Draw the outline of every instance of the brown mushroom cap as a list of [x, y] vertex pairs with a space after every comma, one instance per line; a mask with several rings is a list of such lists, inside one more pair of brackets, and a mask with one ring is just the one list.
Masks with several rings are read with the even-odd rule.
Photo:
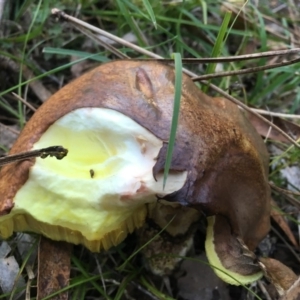
[[[187, 172], [187, 178], [183, 187], [179, 190], [164, 197], [164, 199], [197, 208], [208, 216], [219, 215], [227, 220], [233, 235], [240, 237], [249, 249], [253, 250], [269, 230], [269, 188], [267, 179], [268, 173], [268, 155], [264, 144], [239, 107], [223, 98], [213, 98], [203, 94], [188, 77], [184, 74], [182, 86], [181, 111], [171, 166], [170, 173]], [[48, 128], [58, 120], [67, 114], [78, 109], [90, 107], [111, 109], [121, 113], [133, 120], [162, 141], [168, 141], [173, 111], [175, 73], [172, 67], [153, 62], [117, 61], [104, 64], [80, 77], [60, 90], [42, 105], [26, 126], [11, 150], [11, 154], [30, 150]], [[36, 160], [32, 159], [3, 167], [0, 173], [0, 215], [8, 214], [13, 208], [15, 195], [28, 179], [30, 169]], [[164, 143], [159, 153], [153, 172], [155, 179], [163, 173], [168, 143]]]

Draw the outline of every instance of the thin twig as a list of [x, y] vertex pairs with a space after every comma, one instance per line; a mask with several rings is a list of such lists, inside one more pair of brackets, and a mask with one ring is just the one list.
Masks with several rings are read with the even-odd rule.
[[291, 114], [287, 114], [283, 113], [273, 112], [265, 110], [253, 108], [251, 108], [251, 110], [256, 112], [262, 115], [266, 115], [268, 116], [284, 118], [295, 119], [300, 119], [300, 115]]
[[[268, 51], [250, 54], [241, 55], [229, 56], [222, 57], [200, 58], [182, 58], [182, 62], [187, 64], [192, 63], [205, 63], [216, 62], [214, 63], [231, 62], [249, 60], [270, 57], [278, 56], [295, 54], [300, 52], [300, 48], [294, 48], [292, 49], [276, 50], [272, 51]], [[173, 59], [163, 58], [158, 59], [158, 58], [154, 59], [150, 58], [151, 59], [144, 58], [140, 59], [138, 58], [134, 60], [141, 61], [152, 61], [154, 60], [160, 62], [162, 62], [171, 63], [175, 61]]]
[[300, 204], [299, 200], [296, 199], [292, 196], [287, 193], [285, 189], [285, 194], [284, 192], [279, 189], [281, 188], [276, 187], [276, 188], [273, 186], [271, 186], [272, 189], [277, 191], [277, 192], [282, 194], [287, 201], [299, 209], [300, 209]]
[[287, 194], [291, 194], [296, 196], [300, 196], [300, 192], [297, 192], [289, 190], [284, 189], [277, 186], [272, 183], [269, 183], [271, 188], [281, 193]]
[[131, 281], [131, 285], [132, 283], [135, 287], [146, 295], [150, 297], [151, 299], [155, 300], [159, 300], [159, 298], [158, 298], [146, 289], [139, 284], [133, 281]]
[[98, 36], [92, 33], [88, 30], [82, 27], [75, 24], [74, 25], [76, 28], [78, 30], [84, 34], [92, 40], [93, 40], [105, 49], [109, 51], [118, 57], [122, 59], [124, 59], [129, 58], [129, 57], [117, 49], [113, 46], [100, 39]]
[[[164, 58], [150, 51], [144, 49], [125, 40], [107, 32], [101, 29], [87, 23], [77, 18], [71, 16], [56, 8], [53, 8], [51, 11], [53, 15], [60, 17], [67, 21], [69, 21], [75, 24], [83, 27], [106, 37], [122, 45], [130, 48], [142, 54], [144, 54], [156, 59], [159, 61], [169, 62], [173, 62], [173, 60], [164, 59]], [[229, 62], [241, 60], [246, 60], [272, 56], [283, 55], [294, 53], [299, 53], [300, 47], [295, 49], [270, 51], [260, 53], [243, 55], [237, 56], [232, 56], [221, 58], [201, 58], [193, 59], [195, 58], [187, 59], [182, 60], [185, 62], [189, 62], [193, 63], [198, 62]]]
[[[43, 84], [40, 80], [34, 80], [29, 83], [29, 85], [30, 87], [38, 98], [42, 101], [40, 102], [45, 102], [46, 100], [52, 96], [52, 94]], [[22, 65], [21, 63], [22, 67], [23, 75], [26, 80], [30, 80], [30, 79], [35, 77], [35, 76], [32, 70], [30, 70], [26, 65]]]
[[19, 135], [20, 133], [20, 132], [14, 129], [9, 126], [3, 125], [5, 124], [0, 123], [0, 126], [4, 128], [12, 133], [16, 135]]
[[[118, 280], [112, 279], [104, 279], [104, 281], [108, 283], [112, 283], [113, 285], [120, 286], [121, 284], [121, 282], [116, 281]], [[131, 300], [135, 300], [135, 298], [131, 297], [128, 292], [127, 289], [124, 289], [124, 293], [127, 299]]]
[[96, 262], [98, 270], [101, 280], [103, 289], [106, 294], [106, 286], [105, 281], [103, 275], [102, 268], [100, 264], [97, 256], [95, 255], [94, 254], [94, 258]]
[[17, 94], [13, 92], [12, 91], [13, 96], [18, 100], [20, 101], [28, 107], [33, 111], [35, 112], [36, 110], [36, 108], [35, 108], [29, 103], [27, 101]]
[[60, 10], [54, 7], [51, 11], [52, 14], [62, 18], [67, 21], [69, 21], [72, 23], [74, 23], [92, 31], [104, 36], [124, 46], [131, 48], [136, 51], [141, 53], [143, 50], [142, 54], [143, 54], [154, 57], [152, 56], [154, 55], [156, 59], [157, 58], [162, 58], [162, 57], [142, 48], [131, 43], [125, 40], [107, 32], [103, 30], [78, 19], [67, 14]]
[[[130, 48], [138, 52], [149, 56], [158, 60], [159, 61], [172, 62], [175, 60], [169, 59], [165, 59], [159, 55], [153, 53], [153, 52], [146, 50], [112, 34], [109, 33], [99, 28], [89, 24], [77, 18], [71, 16], [60, 10], [54, 7], [51, 11], [52, 14], [62, 18], [65, 20], [90, 30], [106, 37], [122, 45]], [[295, 49], [269, 51], [260, 53], [243, 55], [237, 56], [233, 56], [218, 58], [197, 58], [183, 59], [183, 62], [188, 62], [192, 63], [199, 62], [230, 62], [234, 61], [254, 59], [273, 56], [283, 55], [295, 53], [300, 53], [300, 47]]]
[[57, 159], [61, 159], [65, 157], [69, 151], [61, 146], [51, 146], [49, 147], [20, 153], [12, 155], [8, 155], [3, 157], [0, 157], [0, 166], [6, 165], [7, 164], [24, 160], [38, 157], [45, 158], [49, 156], [53, 156], [57, 158]]
[[297, 254], [293, 248], [294, 247], [291, 247], [285, 239], [279, 232], [279, 231], [274, 228], [274, 226], [271, 226], [271, 229], [279, 238], [286, 246], [291, 252], [299, 263], [300, 263], [300, 258], [298, 254]]
[[260, 289], [264, 295], [266, 299], [267, 300], [272, 300], [263, 283], [260, 279], [258, 282], [258, 285]]
[[241, 75], [245, 74], [254, 73], [266, 70], [268, 70], [281, 67], [286, 66], [300, 62], [300, 58], [299, 58], [288, 61], [276, 63], [275, 64], [262, 66], [249, 68], [238, 70], [221, 72], [210, 74], [202, 75], [190, 78], [194, 81], [199, 81], [228, 76]]

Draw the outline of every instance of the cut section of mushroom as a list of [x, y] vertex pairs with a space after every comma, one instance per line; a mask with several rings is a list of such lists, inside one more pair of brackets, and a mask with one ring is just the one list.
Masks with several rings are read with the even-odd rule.
[[162, 145], [162, 141], [131, 119], [121, 113], [110, 109], [100, 108], [80, 108], [69, 113], [59, 119], [48, 128], [37, 142], [33, 144], [33, 149], [44, 148], [52, 144], [64, 144], [70, 153], [62, 161], [46, 160], [38, 158], [30, 169], [28, 178], [24, 185], [18, 190], [14, 198], [14, 206], [10, 214], [1, 218], [0, 229], [1, 235], [5, 238], [11, 235], [13, 230], [18, 231], [35, 231], [55, 240], [64, 240], [77, 244], [82, 243], [91, 250], [98, 251], [103, 248], [108, 249], [113, 245], [117, 245], [131, 232], [143, 225], [147, 210], [145, 203], [156, 202], [156, 194], [162, 195], [171, 193], [182, 187], [186, 179], [186, 172], [171, 174], [164, 191], [161, 176], [155, 180], [152, 174], [152, 169], [156, 161], [157, 156]]
[[[262, 140], [239, 107], [223, 98], [214, 98], [202, 93], [199, 89], [187, 76], [183, 74], [180, 115], [167, 185], [164, 190], [162, 184], [173, 111], [175, 73], [172, 67], [159, 63], [128, 60], [106, 63], [80, 77], [64, 87], [41, 106], [27, 124], [9, 154], [15, 154], [54, 145], [61, 145], [69, 150], [68, 155], [61, 161], [34, 158], [4, 166], [0, 172], [0, 235], [6, 239], [15, 231], [30, 231], [40, 233], [52, 239], [84, 244], [93, 251], [106, 249], [121, 242], [128, 233], [144, 224], [148, 205], [162, 199], [183, 206], [188, 206], [209, 217], [207, 248], [210, 263], [219, 267], [248, 278], [247, 283], [259, 277], [253, 251], [270, 229], [270, 208], [268, 176], [268, 153]], [[186, 224], [182, 216], [182, 228]]]

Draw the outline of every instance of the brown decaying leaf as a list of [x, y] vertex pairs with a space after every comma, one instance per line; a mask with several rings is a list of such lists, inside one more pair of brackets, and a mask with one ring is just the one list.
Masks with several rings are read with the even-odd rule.
[[285, 295], [286, 291], [297, 281], [298, 277], [292, 270], [279, 261], [271, 258], [261, 258], [259, 259], [263, 272], [266, 277], [275, 287], [279, 295], [281, 296]]
[[[250, 121], [260, 135], [279, 142], [289, 143], [291, 142], [279, 132], [278, 131], [271, 128], [268, 124], [264, 122], [255, 115], [249, 113], [247, 115]], [[271, 118], [267, 116], [264, 117], [268, 119], [271, 121], [285, 132], [294, 139], [296, 140], [300, 138], [300, 126], [292, 122], [283, 119], [278, 117], [275, 117]]]
[[273, 219], [282, 230], [288, 238], [292, 245], [298, 248], [299, 246], [289, 226], [287, 222], [284, 218], [282, 212], [281, 214], [280, 209], [276, 203], [272, 198], [271, 201], [271, 205], [272, 207], [271, 212], [271, 216]]
[[300, 278], [298, 278], [294, 283], [287, 291], [284, 296], [283, 296], [278, 300], [300, 300]]
[[[38, 252], [38, 287], [37, 285], [38, 293], [37, 300], [40, 300], [68, 286], [69, 282], [70, 274], [70, 257], [72, 249], [72, 245], [66, 242], [53, 241], [44, 237], [41, 237]], [[68, 292], [63, 292], [51, 298], [53, 300], [68, 300]]]

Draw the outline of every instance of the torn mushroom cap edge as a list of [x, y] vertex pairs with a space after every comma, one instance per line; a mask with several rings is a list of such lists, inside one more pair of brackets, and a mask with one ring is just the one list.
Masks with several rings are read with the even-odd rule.
[[[128, 135], [131, 139], [130, 146], [135, 145], [134, 151], [135, 155], [127, 158], [142, 163], [138, 156], [139, 150], [141, 157], [147, 157], [148, 171], [142, 170], [141, 174], [136, 176], [137, 180], [144, 174], [143, 188], [140, 192], [148, 197], [147, 201], [138, 195], [131, 199], [131, 190], [125, 189], [124, 199], [117, 199], [115, 204], [110, 200], [105, 203], [90, 202], [87, 208], [95, 207], [96, 219], [101, 219], [102, 209], [104, 213], [103, 218], [110, 218], [97, 228], [94, 234], [96, 221], [81, 210], [83, 216], [74, 215], [76, 209], [71, 209], [77, 204], [81, 208], [87, 196], [84, 192], [81, 201], [72, 201], [67, 209], [62, 209], [69, 198], [62, 195], [61, 201], [56, 200], [67, 185], [66, 195], [71, 192], [71, 196], [78, 197], [84, 191], [80, 187], [89, 184], [97, 185], [99, 181], [99, 170], [90, 178], [89, 165], [84, 168], [80, 174], [87, 177], [82, 179], [79, 187], [75, 186], [70, 189], [70, 184], [65, 175], [73, 177], [76, 170], [68, 170], [77, 160], [73, 146], [78, 150], [78, 143], [87, 145], [88, 141], [68, 144], [69, 154], [65, 160], [61, 161], [36, 160], [30, 170], [28, 179], [18, 191], [14, 199], [14, 207], [9, 215], [3, 216], [0, 225], [1, 235], [6, 238], [11, 235], [13, 231], [30, 231], [40, 233], [54, 240], [64, 240], [76, 244], [83, 244], [92, 251], [98, 251], [102, 249], [108, 249], [114, 245], [118, 245], [127, 235], [143, 225], [146, 217], [146, 203], [156, 201], [156, 193], [162, 193], [162, 177], [155, 181], [152, 174], [152, 168], [155, 162], [155, 158], [162, 144], [160, 140], [132, 120], [127, 120]], [[121, 118], [130, 119], [121, 113], [99, 108], [84, 108], [71, 112], [75, 116], [71, 119], [72, 129], [74, 129], [74, 120], [81, 120], [85, 113], [90, 125], [94, 122], [103, 130], [101, 125], [104, 118], [113, 114], [115, 119]], [[54, 130], [58, 126], [55, 121], [45, 132], [34, 146], [39, 148], [50, 143], [60, 143], [68, 139], [59, 133], [65, 130], [60, 127]], [[173, 192], [184, 184], [186, 177], [186, 172], [170, 174], [165, 193]], [[59, 124], [70, 124], [65, 120], [70, 118], [67, 114], [59, 120]], [[46, 187], [50, 184], [48, 193], [38, 193], [42, 187]], [[55, 197], [50, 203], [45, 200], [53, 192]], [[135, 141], [134, 136], [137, 136], [137, 140], [144, 136], [144, 142], [141, 146], [139, 141]], [[70, 221], [65, 220], [65, 216], [74, 214]], [[76, 217], [83, 219], [76, 225]], [[90, 229], [85, 228], [85, 224], [92, 224]], [[54, 183], [53, 181], [58, 181], [61, 176], [63, 181]], [[124, 146], [121, 150], [123, 156], [125, 152]], [[133, 169], [141, 169], [140, 164]], [[97, 213], [97, 205], [102, 207]], [[79, 194], [73, 194], [77, 188]], [[124, 176], [124, 182], [122, 179], [121, 186], [126, 181]], [[127, 123], [123, 119], [122, 126]], [[114, 148], [115, 145], [105, 145]], [[127, 178], [131, 172], [125, 174]], [[96, 114], [95, 120], [91, 117]], [[58, 224], [67, 224], [62, 227]], [[132, 187], [139, 183], [138, 180]], [[46, 216], [53, 215], [50, 219]], [[114, 129], [118, 127], [115, 123]], [[114, 137], [112, 132], [110, 138]], [[90, 135], [91, 140], [95, 139]], [[92, 154], [87, 158], [91, 159]], [[62, 140], [57, 140], [58, 136]], [[107, 216], [111, 212], [111, 217]], [[63, 216], [60, 220], [58, 216]], [[77, 136], [75, 131], [73, 135]], [[131, 182], [128, 187], [131, 188]], [[34, 189], [35, 185], [38, 190]], [[72, 133], [68, 132], [68, 136]]]

